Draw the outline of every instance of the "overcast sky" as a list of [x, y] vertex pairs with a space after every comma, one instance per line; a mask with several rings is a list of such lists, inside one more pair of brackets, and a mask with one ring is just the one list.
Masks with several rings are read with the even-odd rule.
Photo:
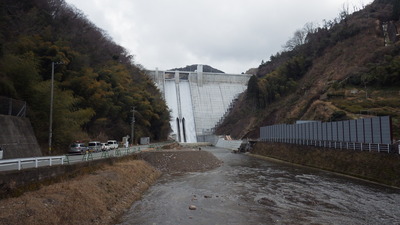
[[229, 73], [239, 73], [244, 72], [250, 68], [258, 67], [262, 60], [267, 61], [269, 57], [282, 50], [282, 46], [291, 38], [296, 30], [302, 28], [307, 22], [311, 22], [322, 25], [323, 20], [333, 20], [346, 5], [352, 13], [355, 6], [359, 8], [372, 2], [372, 0], [65, 0], [82, 11], [94, 24], [107, 32], [117, 44], [122, 46], [135, 56], [135, 62], [142, 65], [147, 69], [156, 69], [165, 70], [195, 64], [205, 64]]

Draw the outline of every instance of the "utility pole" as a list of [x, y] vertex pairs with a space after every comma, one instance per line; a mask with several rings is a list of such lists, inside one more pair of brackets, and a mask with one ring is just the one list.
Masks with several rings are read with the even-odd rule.
[[50, 104], [49, 129], [49, 154], [51, 154], [52, 150], [52, 131], [53, 113], [53, 108], [54, 90], [54, 65], [57, 64], [65, 64], [62, 62], [52, 62], [51, 82]]
[[51, 81], [50, 105], [50, 113], [49, 130], [49, 154], [51, 154], [52, 148], [52, 129], [53, 111], [53, 101], [54, 95], [53, 97], [54, 87], [54, 62], [52, 62], [52, 66]]
[[133, 145], [134, 139], [134, 129], [135, 117], [134, 115], [136, 111], [134, 106], [133, 106], [131, 111], [132, 113], [131, 129], [131, 145]]

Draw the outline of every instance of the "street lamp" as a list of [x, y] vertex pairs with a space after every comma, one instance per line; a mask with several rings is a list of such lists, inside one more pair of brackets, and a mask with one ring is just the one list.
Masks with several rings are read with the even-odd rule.
[[133, 106], [131, 111], [132, 113], [131, 129], [131, 145], [133, 145], [134, 139], [134, 127], [135, 119], [134, 114], [136, 111], [134, 106]]
[[51, 84], [50, 109], [49, 134], [49, 154], [51, 154], [52, 148], [52, 128], [53, 112], [53, 108], [54, 90], [54, 65], [57, 64], [65, 64], [62, 62], [52, 62], [52, 67], [51, 80]]

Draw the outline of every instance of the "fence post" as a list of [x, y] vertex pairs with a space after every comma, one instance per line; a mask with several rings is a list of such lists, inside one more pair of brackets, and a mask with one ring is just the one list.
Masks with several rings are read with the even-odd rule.
[[9, 115], [12, 115], [12, 100], [13, 99], [9, 98]]
[[38, 168], [38, 160], [39, 159], [35, 158], [35, 168]]

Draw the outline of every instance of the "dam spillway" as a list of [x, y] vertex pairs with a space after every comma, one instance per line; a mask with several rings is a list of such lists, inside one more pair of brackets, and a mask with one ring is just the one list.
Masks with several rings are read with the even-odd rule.
[[213, 133], [213, 129], [222, 118], [228, 111], [232, 103], [238, 96], [241, 93], [247, 89], [247, 83], [251, 75], [247, 74], [236, 74], [214, 73], [203, 72], [203, 66], [198, 64], [196, 72], [186, 71], [162, 71], [158, 70], [148, 71], [149, 76], [153, 79], [163, 96], [171, 112], [171, 118], [170, 122], [172, 130], [172, 134], [177, 142], [182, 142], [193, 143], [198, 142], [199, 137]]

